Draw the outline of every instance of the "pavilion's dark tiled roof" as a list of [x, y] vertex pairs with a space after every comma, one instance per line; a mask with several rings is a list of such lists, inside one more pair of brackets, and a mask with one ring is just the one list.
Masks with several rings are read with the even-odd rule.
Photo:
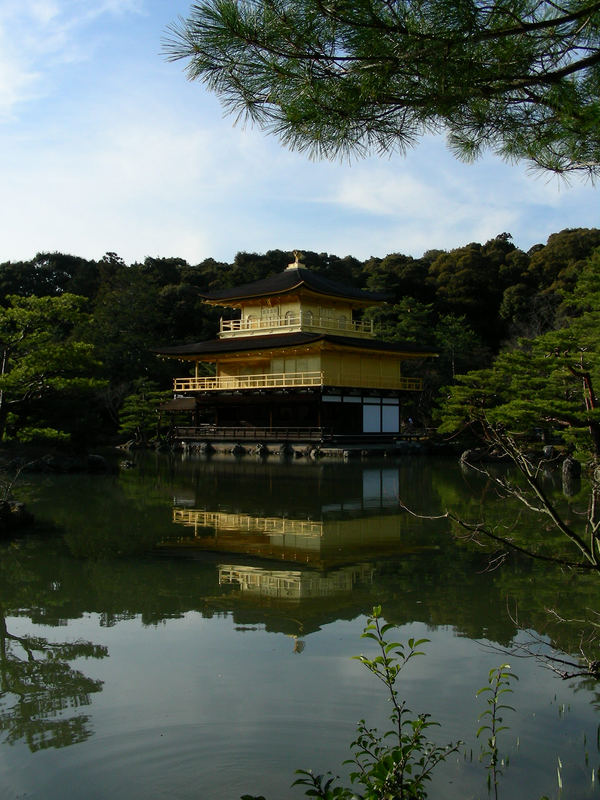
[[332, 297], [360, 300], [374, 303], [386, 301], [391, 297], [388, 293], [378, 292], [369, 292], [332, 281], [301, 266], [288, 268], [282, 272], [261, 280], [228, 289], [218, 290], [202, 295], [206, 300], [214, 302], [223, 301], [224, 306], [229, 301], [255, 297], [272, 296], [284, 293], [303, 286], [317, 293]]
[[189, 358], [206, 355], [217, 355], [238, 352], [242, 353], [265, 349], [274, 349], [306, 345], [320, 341], [343, 347], [384, 352], [412, 353], [416, 355], [431, 356], [438, 355], [429, 348], [423, 348], [411, 343], [387, 342], [371, 339], [324, 334], [296, 332], [263, 336], [236, 337], [212, 340], [163, 348], [154, 350], [158, 355], [174, 357]]

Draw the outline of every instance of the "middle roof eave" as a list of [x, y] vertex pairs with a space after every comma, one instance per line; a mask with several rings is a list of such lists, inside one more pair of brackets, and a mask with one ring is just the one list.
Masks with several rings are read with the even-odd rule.
[[316, 333], [291, 333], [260, 336], [237, 337], [218, 339], [153, 350], [159, 355], [185, 359], [201, 358], [205, 356], [215, 356], [238, 352], [242, 353], [259, 350], [276, 349], [306, 345], [321, 341], [345, 348], [395, 353], [404, 353], [425, 357], [436, 357], [437, 353], [429, 348], [420, 347], [412, 343], [386, 342], [376, 340]]

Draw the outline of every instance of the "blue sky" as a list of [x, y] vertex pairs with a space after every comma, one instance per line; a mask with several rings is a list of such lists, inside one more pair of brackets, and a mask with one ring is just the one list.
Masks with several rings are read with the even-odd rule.
[[566, 186], [554, 178], [532, 176], [524, 166], [510, 166], [491, 156], [469, 166], [453, 160], [442, 139], [429, 138], [405, 157], [373, 158], [351, 164], [315, 162], [283, 149], [277, 141], [252, 128], [235, 127], [203, 85], [186, 81], [182, 64], [167, 63], [161, 55], [161, 40], [169, 23], [188, 12], [191, 3], [180, 0], [0, 0], [0, 162], [3, 185], [0, 221], [0, 261], [30, 259], [39, 251], [60, 251], [97, 259], [107, 251], [115, 251], [128, 263], [150, 256], [180, 256], [195, 264], [208, 257], [231, 262], [236, 252], [303, 249], [367, 258], [397, 252], [418, 256], [431, 247], [447, 249], [510, 231], [517, 246], [526, 249], [565, 227], [598, 227], [599, 189], [579, 182]]

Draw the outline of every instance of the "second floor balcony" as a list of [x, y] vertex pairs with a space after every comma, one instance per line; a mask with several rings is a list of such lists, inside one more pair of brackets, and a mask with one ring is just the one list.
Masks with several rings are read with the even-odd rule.
[[321, 538], [323, 534], [323, 522], [303, 519], [296, 519], [276, 517], [254, 517], [250, 515], [220, 512], [211, 512], [203, 510], [174, 508], [173, 513], [173, 522], [196, 528], [213, 528], [217, 530], [229, 530], [241, 533], [262, 533], [268, 535], [290, 535], [314, 538]]
[[371, 388], [413, 391], [422, 391], [422, 380], [418, 378], [406, 377], [396, 377], [390, 378], [382, 377], [375, 379], [353, 374], [345, 375], [343, 381], [329, 381], [323, 371], [307, 371], [305, 372], [288, 372], [253, 374], [230, 376], [174, 378], [174, 393], [203, 391], [239, 391], [255, 389], [272, 389], [290, 387], [298, 388], [331, 385], [341, 385], [362, 388]]

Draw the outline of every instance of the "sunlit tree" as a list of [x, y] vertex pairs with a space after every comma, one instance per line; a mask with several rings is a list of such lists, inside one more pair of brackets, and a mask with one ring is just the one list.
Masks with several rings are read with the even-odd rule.
[[85, 298], [65, 293], [56, 297], [8, 297], [8, 306], [0, 309], [0, 441], [4, 435], [8, 414], [21, 415], [39, 408], [41, 402], [61, 393], [90, 392], [101, 385], [92, 375], [97, 363], [92, 345], [78, 338], [76, 331], [88, 318], [84, 310]]

